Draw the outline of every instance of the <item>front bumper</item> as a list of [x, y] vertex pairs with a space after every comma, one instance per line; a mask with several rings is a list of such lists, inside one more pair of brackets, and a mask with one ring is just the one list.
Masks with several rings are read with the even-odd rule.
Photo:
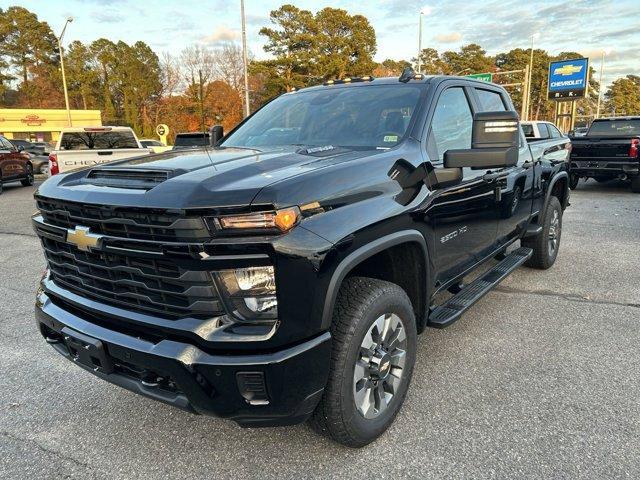
[[[269, 353], [233, 355], [210, 354], [193, 345], [168, 339], [153, 341], [142, 339], [103, 327], [52, 302], [47, 293], [41, 290], [38, 294], [35, 312], [38, 328], [47, 341], [60, 353], [96, 376], [132, 391], [191, 412], [230, 418], [243, 426], [273, 426], [300, 423], [312, 413], [322, 394], [328, 375], [331, 343], [329, 331], [296, 346]], [[251, 397], [256, 391], [260, 401], [254, 401]]]
[[610, 176], [612, 177], [623, 174], [630, 176], [636, 175], [640, 173], [640, 161], [635, 160], [631, 161], [626, 161], [619, 159], [604, 159], [578, 160], [571, 160], [570, 165], [570, 170], [571, 174], [575, 174], [582, 177], [589, 177]]

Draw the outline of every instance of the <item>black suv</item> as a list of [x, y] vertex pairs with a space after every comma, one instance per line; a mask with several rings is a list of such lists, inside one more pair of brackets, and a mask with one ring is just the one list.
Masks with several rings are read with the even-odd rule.
[[[230, 418], [244, 426], [271, 426], [297, 423], [308, 419], [320, 431], [348, 446], [363, 446], [384, 432], [400, 409], [409, 385], [416, 356], [417, 335], [427, 327], [446, 327], [520, 264], [549, 269], [558, 255], [563, 211], [568, 204], [566, 162], [532, 157], [507, 92], [497, 85], [451, 76], [422, 77], [407, 70], [400, 79], [348, 79], [284, 94], [253, 114], [211, 148], [171, 152], [121, 161], [54, 177], [42, 184], [35, 196], [39, 212], [32, 219], [49, 264], [37, 295], [36, 313], [39, 329], [50, 346], [83, 368], [112, 383], [188, 411]], [[462, 279], [489, 260], [489, 267], [466, 285]]]

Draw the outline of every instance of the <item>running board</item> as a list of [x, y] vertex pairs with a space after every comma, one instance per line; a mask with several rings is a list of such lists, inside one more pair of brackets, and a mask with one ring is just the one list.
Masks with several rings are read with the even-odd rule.
[[533, 252], [532, 248], [520, 247], [509, 254], [501, 261], [478, 278], [464, 287], [460, 292], [450, 298], [442, 304], [432, 309], [429, 315], [427, 325], [436, 328], [444, 328], [455, 322], [462, 314], [513, 271], [525, 262], [532, 256]]

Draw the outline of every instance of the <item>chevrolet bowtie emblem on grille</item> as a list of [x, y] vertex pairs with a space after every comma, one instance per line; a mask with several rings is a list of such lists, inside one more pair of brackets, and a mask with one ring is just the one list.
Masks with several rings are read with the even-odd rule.
[[87, 252], [94, 248], [98, 248], [103, 237], [104, 236], [90, 233], [90, 228], [76, 225], [76, 229], [67, 229], [67, 242], [75, 245], [80, 250]]

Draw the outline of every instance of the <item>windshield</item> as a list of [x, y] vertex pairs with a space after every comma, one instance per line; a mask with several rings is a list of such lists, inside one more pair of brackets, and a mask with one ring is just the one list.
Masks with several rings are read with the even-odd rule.
[[383, 148], [393, 147], [403, 138], [417, 106], [421, 91], [420, 87], [413, 85], [397, 84], [393, 85], [381, 85], [304, 91], [282, 95], [260, 110], [223, 142], [223, 146], [234, 147], [257, 147], [286, 145]]
[[617, 119], [615, 120], [594, 121], [591, 126], [588, 132], [588, 136], [640, 136], [640, 119]]

